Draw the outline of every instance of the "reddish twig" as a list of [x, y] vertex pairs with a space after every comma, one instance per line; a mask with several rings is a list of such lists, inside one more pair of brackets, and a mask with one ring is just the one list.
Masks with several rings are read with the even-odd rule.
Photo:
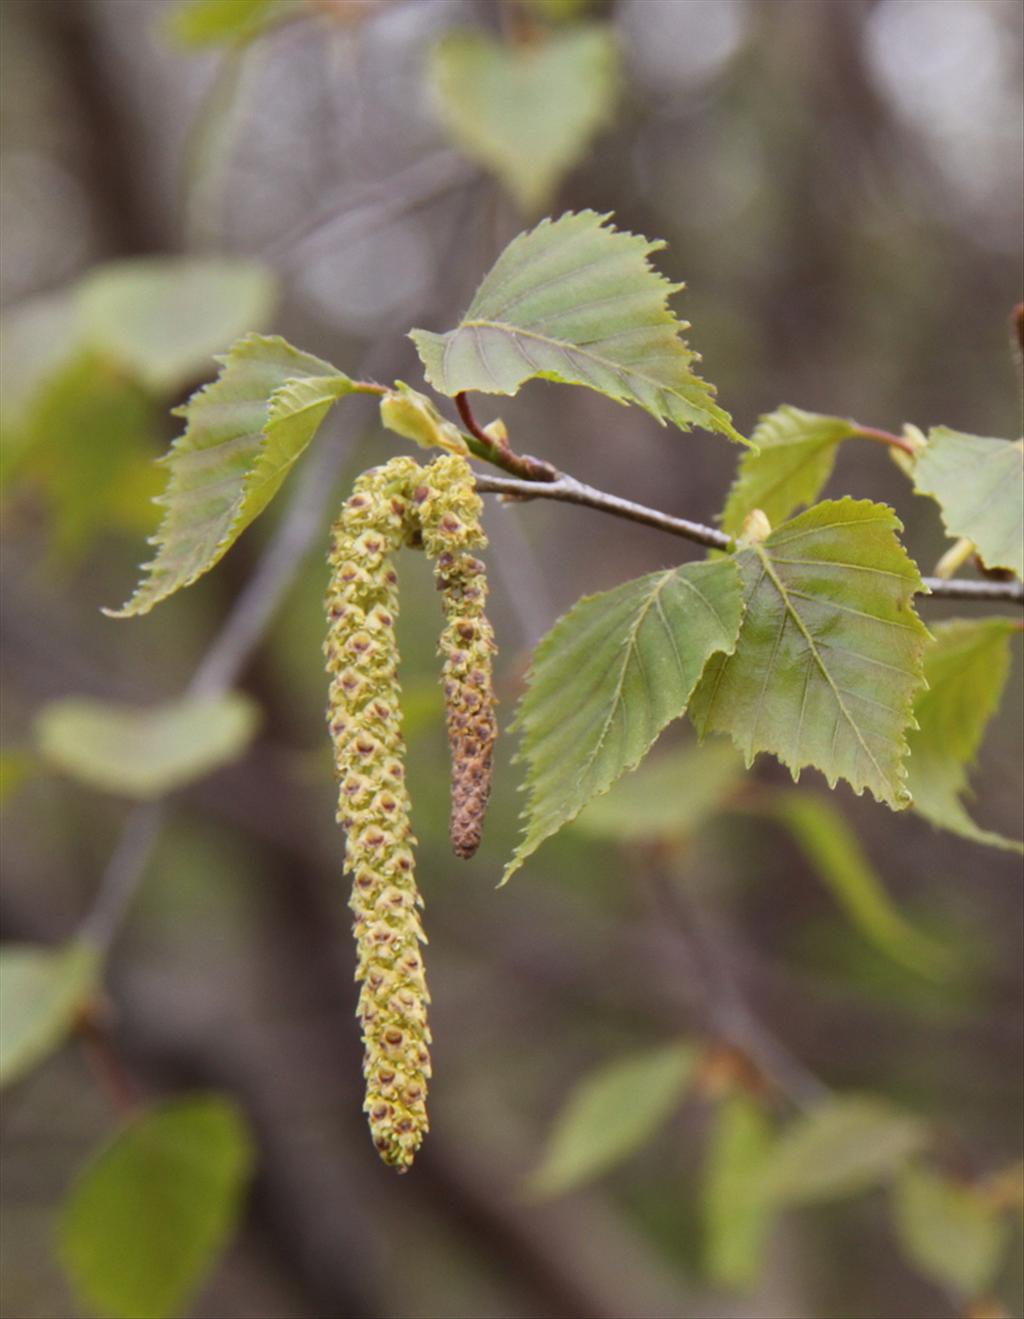
[[915, 447], [909, 440], [904, 437], [882, 429], [856, 424], [854, 433], [856, 437], [869, 439], [900, 450], [912, 457], [916, 455]]
[[556, 469], [545, 461], [514, 452], [507, 443], [491, 435], [479, 425], [472, 411], [466, 393], [455, 394], [455, 403], [464, 425], [476, 444], [471, 446], [476, 455], [522, 480], [538, 482], [553, 482], [559, 477]]

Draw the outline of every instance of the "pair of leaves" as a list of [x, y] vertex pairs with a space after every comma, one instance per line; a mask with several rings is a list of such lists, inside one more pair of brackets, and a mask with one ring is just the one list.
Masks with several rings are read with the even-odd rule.
[[528, 770], [525, 835], [505, 875], [506, 880], [538, 846], [642, 758], [659, 732], [688, 708], [699, 733], [728, 732], [750, 762], [758, 751], [772, 752], [797, 775], [803, 766], [817, 766], [833, 786], [840, 777], [898, 810], [909, 803], [904, 762], [912, 701], [922, 682], [922, 659], [927, 632], [912, 608], [920, 577], [895, 535], [901, 524], [885, 506], [850, 499], [821, 503], [733, 556], [639, 579], [575, 605], [538, 646], [518, 718]]
[[530, 43], [508, 44], [475, 30], [456, 31], [446, 34], [432, 51], [430, 66], [432, 89], [442, 122], [464, 153], [495, 174], [510, 191], [523, 212], [533, 215], [545, 209], [565, 174], [582, 158], [594, 136], [608, 123], [614, 111], [619, 89], [619, 54], [611, 29], [605, 25], [581, 24], [540, 36]]
[[[608, 227], [607, 218], [588, 211], [545, 222], [514, 240], [482, 283], [462, 323], [447, 335], [412, 331], [430, 383], [449, 397], [465, 391], [514, 394], [526, 380], [539, 377], [589, 387], [623, 403], [632, 403], [685, 429], [697, 424], [743, 442], [728, 417], [713, 401], [713, 389], [692, 372], [695, 355], [679, 337], [686, 327], [666, 305], [675, 287], [651, 268], [647, 257], [663, 245]], [[169, 453], [170, 480], [161, 501], [166, 511], [154, 541], [159, 550], [135, 596], [115, 616], [138, 615], [209, 570], [271, 499], [334, 402], [352, 390], [380, 389], [354, 382], [327, 362], [293, 348], [281, 338], [250, 335], [233, 346], [217, 380], [195, 395], [182, 411], [188, 425]], [[419, 397], [398, 388], [391, 401], [407, 403]]]
[[139, 801], [155, 800], [243, 754], [258, 725], [258, 710], [252, 701], [241, 693], [230, 692], [214, 697], [187, 697], [160, 707], [140, 709], [82, 698], [66, 698], [45, 706], [35, 720], [35, 737], [41, 755], [45, 762], [90, 786]]
[[253, 1162], [252, 1142], [244, 1118], [237, 1106], [223, 1096], [210, 1094], [169, 1101], [136, 1113], [80, 1173], [60, 1214], [58, 1241], [60, 1261], [78, 1293], [92, 1309], [113, 1319], [169, 1319], [183, 1309], [227, 1242], [237, 1222]]

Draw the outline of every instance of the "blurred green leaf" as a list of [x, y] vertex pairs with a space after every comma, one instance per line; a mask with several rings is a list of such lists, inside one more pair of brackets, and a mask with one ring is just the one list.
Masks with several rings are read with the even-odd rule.
[[105, 610], [113, 618], [146, 614], [154, 605], [209, 571], [272, 499], [336, 401], [356, 388], [352, 381], [330, 364], [298, 350], [279, 337], [248, 336], [232, 346], [216, 379], [195, 394], [177, 413], [186, 419], [186, 427], [165, 458], [171, 472], [165, 493], [158, 499], [166, 511], [153, 543], [158, 547], [156, 557], [143, 567], [144, 578], [127, 604], [118, 610]]
[[591, 7], [591, 0], [523, 0], [526, 7], [545, 20], [551, 22], [569, 22], [579, 18]]
[[772, 1124], [760, 1105], [747, 1095], [738, 1093], [724, 1099], [717, 1108], [706, 1156], [703, 1202], [705, 1234], [705, 1264], [709, 1278], [718, 1286], [747, 1290], [755, 1284], [761, 1270], [767, 1235], [771, 1224], [772, 1207], [762, 1194], [759, 1176], [774, 1136]]
[[809, 1113], [796, 1119], [779, 1139], [763, 1165], [761, 1191], [776, 1204], [795, 1204], [821, 1201], [853, 1195], [890, 1179], [911, 1156], [919, 1152], [929, 1139], [928, 1127], [922, 1120], [871, 1097], [846, 1095], [822, 1102]]
[[772, 413], [761, 416], [751, 439], [753, 447], [742, 455], [737, 476], [731, 488], [722, 517], [723, 530], [734, 537], [741, 532], [747, 515], [757, 507], [764, 512], [773, 526], [789, 518], [799, 506], [812, 504], [818, 497], [832, 473], [838, 443], [856, 433], [854, 423], [844, 419], [807, 412], [784, 404]]
[[151, 801], [239, 757], [249, 744], [259, 720], [258, 708], [248, 697], [236, 692], [213, 697], [190, 697], [158, 707], [141, 709], [81, 698], [62, 699], [45, 706], [36, 718], [35, 733], [40, 753], [48, 763], [97, 789], [138, 800]]
[[529, 1193], [539, 1198], [564, 1194], [600, 1176], [646, 1143], [681, 1104], [696, 1070], [698, 1050], [687, 1042], [677, 1042], [625, 1057], [597, 1069], [577, 1085], [555, 1121], [541, 1163], [528, 1180]]
[[143, 383], [156, 392], [174, 392], [205, 374], [211, 356], [226, 349], [235, 339], [267, 322], [276, 297], [276, 279], [263, 263], [228, 257], [158, 257], [132, 259], [94, 268], [78, 285], [75, 298], [84, 341], [135, 372]]
[[938, 1285], [951, 1288], [969, 1301], [988, 1289], [997, 1274], [1010, 1240], [1010, 1223], [973, 1188], [918, 1164], [903, 1171], [893, 1187], [894, 1222], [901, 1245], [916, 1268]]
[[29, 751], [22, 748], [6, 748], [0, 752], [0, 806], [19, 789], [21, 785], [38, 771], [38, 759]]
[[651, 268], [648, 257], [665, 245], [611, 227], [608, 216], [585, 210], [545, 221], [511, 241], [480, 285], [460, 325], [444, 335], [414, 329], [412, 336], [432, 387], [449, 397], [465, 391], [513, 395], [526, 380], [539, 378], [588, 387], [622, 403], [637, 404], [663, 423], [668, 419], [684, 431], [698, 425], [746, 444], [713, 399], [714, 389], [691, 370], [696, 356], [679, 335], [687, 327], [667, 305], [668, 296], [680, 289]]
[[522, 732], [521, 757], [528, 762], [524, 836], [506, 870], [504, 883], [546, 839], [574, 818], [591, 799], [604, 793], [621, 774], [637, 765], [666, 725], [681, 715], [710, 655], [732, 648], [740, 620], [740, 595], [735, 563], [729, 558], [657, 572], [579, 601], [537, 646], [516, 721]]
[[927, 445], [914, 462], [912, 476], [917, 493], [933, 497], [939, 504], [945, 527], [951, 538], [966, 538], [974, 543], [986, 567], [1007, 569], [1024, 578], [1024, 440], [1012, 442], [967, 434], [944, 427], [931, 428]]
[[98, 984], [101, 960], [96, 949], [84, 943], [72, 943], [62, 947], [52, 948], [27, 944], [0, 944], [0, 1085], [7, 1085], [34, 1068], [61, 1044]]
[[80, 1297], [92, 1308], [111, 1319], [167, 1319], [180, 1313], [226, 1244], [236, 1226], [254, 1155], [245, 1120], [236, 1106], [224, 1097], [209, 1095], [171, 1101], [137, 1114], [80, 1173], [63, 1207], [59, 1225], [59, 1251], [62, 1264]]
[[623, 843], [654, 842], [681, 842], [691, 837], [716, 810], [726, 803], [744, 774], [742, 760], [729, 742], [717, 741], [701, 746], [691, 746], [648, 757], [634, 772], [617, 782], [607, 795], [590, 802], [577, 818], [576, 827], [586, 834]]
[[860, 931], [882, 952], [913, 970], [934, 978], [949, 970], [954, 961], [953, 953], [921, 932], [905, 918], [893, 902], [840, 811], [831, 801], [820, 795], [791, 790], [772, 794], [770, 810], [773, 816], [788, 828], [813, 868]]
[[431, 55], [431, 79], [442, 119], [454, 140], [469, 157], [497, 175], [527, 215], [533, 216], [545, 210], [565, 174], [582, 158], [595, 134], [611, 120], [619, 88], [619, 54], [611, 27], [586, 24], [550, 34], [529, 43], [508, 44], [477, 30], [451, 31], [443, 36]]
[[299, 7], [299, 0], [180, 0], [163, 16], [167, 37], [185, 47], [200, 47], [248, 41]]
[[38, 390], [24, 420], [24, 437], [20, 444], [20, 475], [38, 485], [52, 510], [54, 545], [59, 558], [74, 559], [103, 531], [120, 530], [142, 535], [152, 531], [157, 521], [153, 501], [163, 481], [155, 464], [157, 423], [156, 406], [143, 388], [122, 370], [95, 352], [80, 352], [47, 378]]
[[995, 617], [973, 620], [950, 620], [932, 625], [934, 641], [925, 651], [926, 688], [918, 696], [914, 711], [919, 729], [909, 732], [909, 786], [913, 794], [915, 809], [936, 825], [974, 841], [1009, 850], [1024, 851], [1024, 844], [978, 827], [968, 814], [962, 799], [968, 788], [967, 770], [975, 760], [989, 722], [998, 707], [1010, 668], [1009, 639], [1016, 629], [1013, 619]]
[[928, 634], [912, 606], [921, 577], [896, 536], [902, 525], [886, 505], [848, 499], [821, 502], [775, 530], [762, 543], [743, 545], [735, 556], [743, 576], [746, 611], [734, 653], [711, 658], [690, 705], [691, 717], [702, 738], [709, 732], [728, 732], [751, 764], [757, 753], [767, 750], [789, 767], [795, 781], [806, 765], [820, 769], [831, 787], [842, 777], [860, 794], [866, 786], [878, 800], [898, 810], [910, 805], [904, 762], [912, 701], [922, 685], [923, 652]]
[[0, 483], [5, 484], [13, 474], [24, 438], [24, 418], [36, 392], [47, 378], [80, 347], [80, 336], [73, 298], [67, 289], [25, 301], [4, 311], [0, 321], [0, 431], [3, 445]]

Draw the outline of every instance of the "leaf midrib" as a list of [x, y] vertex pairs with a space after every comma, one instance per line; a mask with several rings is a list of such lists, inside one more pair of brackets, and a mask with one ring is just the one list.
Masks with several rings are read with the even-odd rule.
[[753, 545], [753, 550], [761, 561], [764, 571], [778, 592], [786, 611], [806, 641], [815, 663], [833, 695], [840, 712], [855, 736], [857, 741], [878, 775], [881, 783], [888, 783], [888, 778], [868, 745], [844, 703], [841, 693], [831, 676], [819, 652], [817, 644], [790, 598], [785, 585], [774, 569], [770, 558], [762, 545]]
[[528, 338], [555, 348], [566, 354], [579, 354], [609, 369], [621, 379], [625, 376], [631, 376], [644, 381], [658, 389], [666, 390], [676, 395], [692, 406], [697, 406], [673, 385], [648, 374], [631, 366], [625, 366], [567, 340], [561, 340], [500, 321], [474, 319], [464, 321], [459, 328], [477, 328], [496, 329], [514, 337], [519, 336]]

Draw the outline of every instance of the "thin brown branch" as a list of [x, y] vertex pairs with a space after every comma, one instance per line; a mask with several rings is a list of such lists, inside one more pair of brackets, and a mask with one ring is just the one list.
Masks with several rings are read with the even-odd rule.
[[[483, 493], [492, 493], [526, 500], [536, 498], [550, 499], [577, 504], [658, 529], [710, 548], [727, 551], [734, 548], [734, 540], [720, 530], [661, 512], [594, 488], [565, 473], [558, 473], [555, 480], [542, 483], [477, 475], [477, 488]], [[1002, 603], [1024, 605], [1024, 584], [1018, 581], [1004, 582], [929, 578], [924, 579], [924, 594], [935, 598], [958, 599], [981, 603]]]

